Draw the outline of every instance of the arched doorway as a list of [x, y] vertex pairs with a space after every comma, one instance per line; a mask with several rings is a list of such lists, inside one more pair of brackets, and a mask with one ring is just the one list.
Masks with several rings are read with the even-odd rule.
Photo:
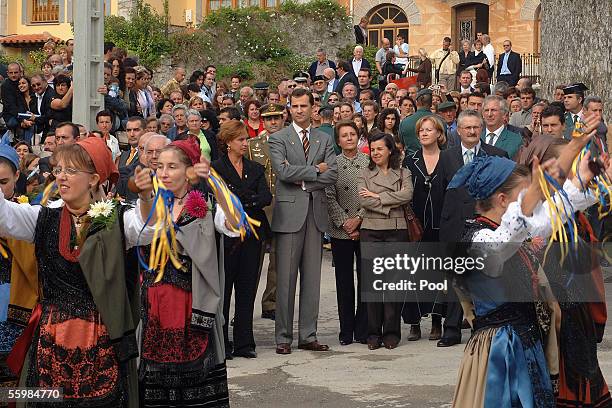
[[381, 4], [369, 12], [367, 16], [369, 22], [367, 27], [368, 35], [368, 44], [380, 47], [383, 38], [388, 38], [393, 46], [395, 38], [398, 34], [402, 35], [407, 43], [409, 42], [408, 33], [409, 35], [409, 24], [408, 19], [404, 11], [396, 5], [388, 4]]
[[533, 48], [534, 52], [539, 54], [541, 51], [541, 17], [542, 19], [541, 12], [541, 5], [538, 5], [538, 6], [535, 12], [534, 31], [534, 46]]
[[459, 50], [461, 40], [466, 40], [475, 41], [477, 33], [489, 33], [489, 6], [481, 3], [468, 3], [453, 7], [452, 12], [453, 16], [452, 21], [453, 42], [455, 47]]

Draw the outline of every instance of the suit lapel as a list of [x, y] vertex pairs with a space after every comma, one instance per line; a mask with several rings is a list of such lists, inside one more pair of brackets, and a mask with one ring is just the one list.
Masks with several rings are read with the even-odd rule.
[[289, 130], [289, 143], [293, 148], [296, 155], [300, 163], [296, 164], [306, 164], [306, 159], [304, 153], [303, 144], [302, 146], [301, 137], [297, 133], [294, 128], [292, 124], [288, 126]]
[[321, 143], [320, 138], [317, 131], [316, 133], [312, 127], [310, 132], [309, 139], [309, 144], [310, 142], [309, 153], [307, 163], [309, 165], [315, 165], [314, 161], [317, 156]]

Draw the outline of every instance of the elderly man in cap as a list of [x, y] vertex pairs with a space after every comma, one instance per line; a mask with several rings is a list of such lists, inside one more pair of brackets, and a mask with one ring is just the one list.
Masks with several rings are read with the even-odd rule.
[[[262, 106], [260, 109], [260, 115], [264, 122], [265, 130], [256, 137], [248, 140], [248, 149], [246, 155], [249, 159], [257, 162], [265, 167], [265, 174], [269, 189], [274, 197], [276, 177], [272, 167], [268, 142], [269, 136], [284, 128], [284, 112], [285, 108], [282, 104], [271, 103]], [[262, 318], [275, 320], [276, 298], [276, 279], [275, 244], [274, 238], [261, 247], [264, 252], [269, 247], [269, 260], [266, 287], [262, 296]], [[272, 204], [264, 209], [269, 222], [272, 222], [273, 200]], [[261, 256], [261, 263], [259, 269], [260, 276], [263, 263], [263, 256]]]
[[263, 104], [269, 103], [268, 102], [268, 98], [269, 84], [266, 82], [258, 82], [253, 85], [253, 88], [255, 92], [255, 98], [261, 102]]
[[420, 149], [420, 143], [416, 134], [416, 124], [419, 119], [423, 117], [432, 115], [431, 109], [432, 103], [432, 91], [426, 88], [419, 91], [416, 99], [417, 111], [413, 114], [407, 117], [400, 123], [399, 134], [406, 151], [406, 157], [411, 157], [416, 151]]
[[318, 75], [313, 78], [312, 88], [313, 92], [317, 93], [320, 97], [321, 103], [323, 105], [327, 104], [328, 96], [329, 98], [330, 93], [327, 88], [327, 78], [323, 75]]
[[563, 88], [563, 103], [566, 110], [565, 119], [565, 128], [564, 139], [571, 140], [575, 125], [578, 121], [583, 119], [583, 105], [585, 97], [585, 92], [589, 89], [582, 83], [575, 83]]
[[447, 147], [452, 147], [459, 144], [460, 140], [459, 135], [457, 131], [457, 124], [456, 120], [457, 112], [457, 107], [455, 103], [451, 101], [446, 101], [439, 104], [437, 110], [438, 115], [442, 118], [445, 124], [446, 135], [447, 139]]

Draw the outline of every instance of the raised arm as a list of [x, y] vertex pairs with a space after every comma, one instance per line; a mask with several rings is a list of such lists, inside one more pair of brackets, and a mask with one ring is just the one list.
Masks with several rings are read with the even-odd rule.
[[18, 204], [5, 200], [2, 192], [0, 189], [0, 236], [7, 238], [12, 238], [29, 242], [33, 242], [35, 234], [36, 225], [41, 206], [32, 206], [28, 204]]

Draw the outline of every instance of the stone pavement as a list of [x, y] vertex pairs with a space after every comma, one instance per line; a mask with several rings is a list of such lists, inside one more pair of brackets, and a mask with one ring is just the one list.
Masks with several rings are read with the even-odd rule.
[[[321, 342], [330, 345], [331, 351], [320, 353], [298, 350], [294, 340], [293, 354], [285, 356], [276, 354], [274, 340], [274, 321], [261, 319], [261, 295], [265, 286], [266, 261], [259, 288], [255, 310], [254, 326], [258, 357], [252, 360], [237, 358], [227, 363], [230, 400], [233, 407], [246, 408], [285, 408], [327, 407], [340, 408], [401, 407], [450, 407], [464, 345], [447, 348], [436, 348], [435, 342], [427, 340], [431, 321], [425, 320], [422, 324], [422, 331], [425, 338], [415, 342], [404, 341], [410, 326], [402, 325], [402, 341], [397, 349], [391, 350], [381, 349], [369, 351], [366, 345], [358, 344], [340, 346], [337, 338], [338, 323], [334, 271], [331, 265], [331, 252], [325, 250], [322, 269], [320, 310], [318, 336]], [[612, 331], [608, 328], [604, 340], [599, 346], [599, 359], [602, 370], [608, 382], [612, 382]], [[463, 345], [468, 340], [469, 330], [463, 330]], [[612, 293], [612, 282], [606, 285], [608, 293]], [[293, 327], [297, 339], [297, 321]], [[609, 315], [612, 316], [612, 308], [609, 304]]]

